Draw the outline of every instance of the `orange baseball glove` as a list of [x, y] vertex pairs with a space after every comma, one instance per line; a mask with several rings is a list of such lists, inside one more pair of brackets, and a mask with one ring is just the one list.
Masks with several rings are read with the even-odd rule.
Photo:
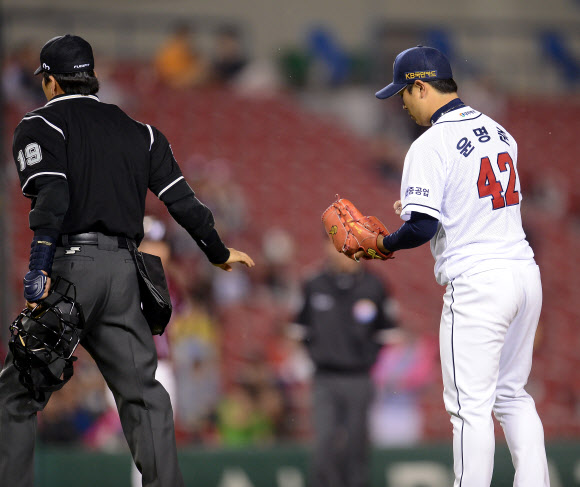
[[393, 258], [393, 252], [385, 254], [379, 250], [376, 243], [378, 235], [389, 235], [388, 229], [374, 216], [365, 216], [347, 199], [339, 198], [337, 194], [337, 199], [332, 205], [328, 207], [322, 215], [322, 221], [328, 235], [338, 252], [344, 253], [347, 257], [358, 261], [355, 254], [360, 251], [364, 251], [364, 258], [385, 260]]

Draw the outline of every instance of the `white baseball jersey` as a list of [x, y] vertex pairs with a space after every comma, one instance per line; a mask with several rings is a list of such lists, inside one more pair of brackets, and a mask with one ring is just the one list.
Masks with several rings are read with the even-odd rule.
[[412, 211], [428, 214], [440, 220], [438, 230], [431, 243], [437, 281], [447, 285], [440, 325], [440, 347], [445, 405], [453, 424], [454, 487], [489, 487], [492, 479], [494, 452], [494, 429], [491, 415], [493, 411], [503, 428], [515, 467], [514, 487], [549, 487], [549, 481], [542, 426], [532, 398], [525, 390], [531, 368], [534, 338], [541, 310], [542, 294], [540, 273], [522, 228], [520, 210], [521, 194], [517, 168], [517, 144], [502, 126], [469, 106], [446, 112], [420, 137], [412, 144], [405, 161], [401, 186], [402, 218], [408, 221]]
[[444, 114], [421, 136], [413, 143], [406, 156], [401, 184], [402, 220], [409, 220], [412, 211], [424, 213], [439, 219], [439, 228], [430, 245], [435, 261], [435, 276], [439, 284], [445, 284], [467, 271], [476, 267], [488, 268], [496, 260], [531, 260], [534, 254], [525, 237], [521, 222], [520, 205], [522, 198], [517, 170], [517, 144], [510, 134], [497, 122], [470, 107], [463, 107]]

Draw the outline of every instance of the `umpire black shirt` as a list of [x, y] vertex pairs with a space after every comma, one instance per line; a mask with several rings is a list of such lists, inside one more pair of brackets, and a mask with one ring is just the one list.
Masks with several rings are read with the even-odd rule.
[[199, 242], [207, 237], [214, 248], [210, 253], [215, 261], [226, 261], [228, 253], [213, 228], [214, 220], [209, 209], [199, 202], [183, 177], [166, 137], [155, 127], [135, 121], [115, 105], [103, 103], [94, 95], [60, 95], [49, 101], [46, 105], [27, 114], [16, 128], [13, 143], [13, 155], [17, 165], [23, 194], [33, 199], [29, 225], [36, 234], [51, 235], [96, 232], [127, 237], [140, 241], [143, 236], [143, 223], [147, 188], [164, 201], [173, 217]]

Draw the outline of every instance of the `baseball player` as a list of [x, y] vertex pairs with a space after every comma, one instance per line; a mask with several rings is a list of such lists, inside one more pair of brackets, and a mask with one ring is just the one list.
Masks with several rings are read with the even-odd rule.
[[[375, 94], [380, 100], [399, 95], [405, 109], [416, 123], [430, 128], [411, 145], [404, 162], [400, 200], [395, 203], [395, 210], [405, 222], [395, 233], [385, 236], [379, 235], [376, 241], [380, 257], [401, 249], [416, 247], [430, 241], [435, 263], [435, 280], [446, 288], [440, 326], [440, 349], [444, 387], [444, 401], [453, 426], [453, 439], [455, 487], [489, 487], [492, 477], [494, 453], [494, 433], [492, 411], [503, 427], [515, 469], [514, 487], [548, 487], [549, 483], [543, 428], [533, 400], [525, 390], [532, 363], [533, 342], [541, 310], [542, 296], [540, 273], [522, 227], [520, 212], [521, 192], [517, 168], [517, 143], [503, 126], [472, 107], [466, 106], [458, 96], [450, 64], [443, 54], [434, 48], [418, 46], [401, 52], [395, 59], [393, 82]], [[359, 251], [358, 256], [369, 258], [368, 254]]]
[[[24, 278], [24, 296], [30, 307], [46, 296], [52, 278], [60, 276], [76, 284], [76, 297], [83, 307], [86, 323], [80, 342], [94, 359], [114, 396], [126, 438], [136, 465], [142, 474], [142, 484], [151, 487], [178, 487], [184, 485], [177, 459], [172, 409], [168, 394], [155, 377], [157, 358], [153, 337], [142, 311], [137, 274], [128, 246], [143, 239], [143, 221], [146, 195], [148, 188], [166, 205], [173, 218], [185, 228], [213, 264], [229, 272], [235, 262], [251, 267], [255, 264], [247, 254], [224, 246], [215, 228], [211, 211], [198, 200], [182, 175], [167, 139], [157, 128], [131, 119], [117, 106], [101, 103], [96, 95], [99, 85], [95, 75], [93, 53], [90, 44], [79, 36], [65, 35], [48, 40], [40, 52], [40, 65], [35, 74], [42, 74], [42, 87], [48, 101], [46, 105], [25, 115], [14, 133], [13, 152], [23, 193], [33, 201], [28, 223], [34, 234], [31, 246], [29, 271]], [[2, 484], [17, 487], [33, 487], [33, 460], [37, 412], [44, 408], [51, 394], [34, 399], [20, 381], [10, 352], [0, 375], [0, 476]]]

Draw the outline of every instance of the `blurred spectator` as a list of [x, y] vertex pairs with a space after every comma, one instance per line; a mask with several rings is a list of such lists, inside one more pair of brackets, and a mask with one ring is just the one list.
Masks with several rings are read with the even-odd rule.
[[195, 32], [193, 28], [187, 24], [181, 23], [174, 26], [170, 35], [157, 52], [154, 61], [154, 68], [161, 82], [172, 88], [185, 88], [193, 86], [198, 86], [206, 82], [208, 78], [209, 69], [208, 62], [195, 45]]
[[296, 308], [296, 303], [300, 301], [300, 286], [296, 275], [295, 256], [295, 243], [291, 234], [282, 228], [273, 227], [265, 230], [262, 237], [262, 250], [263, 262], [257, 274], [262, 284], [261, 288], [264, 292], [268, 301], [280, 307], [279, 313], [287, 313]]
[[218, 408], [217, 421], [221, 440], [225, 445], [236, 446], [270, 442], [284, 435], [285, 402], [282, 390], [275, 374], [271, 363], [267, 360], [266, 353], [257, 349], [248, 353], [238, 368], [236, 378], [229, 387]]
[[218, 408], [217, 415], [218, 430], [222, 444], [228, 446], [245, 446], [273, 441], [274, 433], [271, 421], [267, 414], [260, 406], [258, 395], [258, 391], [249, 384], [241, 382], [233, 384], [222, 400]]
[[249, 298], [251, 293], [251, 281], [244, 273], [221, 273], [216, 275], [211, 283], [213, 300], [218, 306], [225, 307], [232, 306], [246, 302]]
[[213, 81], [219, 84], [227, 84], [236, 79], [248, 62], [239, 29], [234, 25], [222, 25], [217, 30], [215, 36], [215, 50], [211, 66]]
[[247, 208], [246, 199], [243, 188], [237, 180], [233, 168], [233, 163], [226, 159], [219, 158], [208, 160], [200, 154], [193, 154], [184, 165], [184, 170], [195, 185], [196, 192], [204, 202], [212, 211], [219, 233], [227, 239], [230, 234], [232, 239], [247, 226]]
[[169, 331], [171, 338], [172, 354], [177, 384], [176, 406], [177, 428], [191, 442], [203, 442], [212, 440], [212, 417], [220, 398], [221, 390], [220, 380], [219, 333], [218, 324], [210, 312], [207, 301], [190, 294], [173, 320]]
[[7, 102], [15, 105], [19, 111], [25, 112], [43, 105], [46, 103], [39, 79], [34, 76], [34, 72], [38, 66], [39, 62], [37, 49], [31, 43], [23, 43], [7, 56], [6, 63], [3, 70], [2, 81], [2, 88], [4, 96]]
[[322, 271], [304, 284], [304, 302], [290, 331], [297, 337], [301, 337], [316, 367], [313, 383], [313, 425], [315, 434], [311, 476], [312, 486], [339, 486], [358, 487], [369, 486], [369, 471], [370, 449], [368, 427], [368, 412], [373, 393], [370, 370], [376, 359], [382, 343], [387, 342], [395, 324], [386, 312], [389, 295], [380, 279], [367, 271], [364, 266], [351, 260], [336, 251], [333, 245], [327, 241], [325, 249], [327, 253], [326, 266]]
[[414, 445], [423, 439], [423, 417], [420, 401], [420, 393], [433, 382], [437, 368], [438, 344], [435, 338], [407, 328], [401, 328], [398, 342], [384, 346], [372, 370], [372, 376], [376, 391], [370, 414], [370, 422], [371, 440], [374, 445], [382, 447]]

